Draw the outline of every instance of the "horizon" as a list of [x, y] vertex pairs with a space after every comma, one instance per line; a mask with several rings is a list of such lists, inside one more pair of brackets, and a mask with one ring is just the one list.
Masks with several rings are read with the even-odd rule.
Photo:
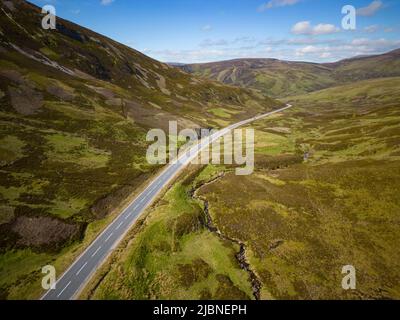
[[400, 24], [396, 21], [400, 11], [400, 3], [387, 0], [356, 0], [351, 3], [357, 10], [357, 30], [342, 30], [341, 21], [344, 16], [341, 11], [342, 7], [349, 3], [341, 0], [334, 3], [318, 0], [298, 0], [244, 1], [238, 0], [231, 3], [226, 0], [220, 0], [213, 3], [202, 3], [198, 0], [187, 2], [180, 0], [169, 1], [168, 4], [152, 0], [144, 2], [120, 0], [90, 0], [80, 3], [76, 0], [67, 1], [57, 0], [31, 0], [30, 2], [40, 7], [49, 4], [54, 5], [59, 17], [73, 22], [119, 42], [161, 62], [186, 64], [219, 62], [240, 59], [274, 59], [299, 62], [320, 63], [331, 63], [359, 56], [382, 54], [400, 48]]
[[400, 50], [400, 47], [393, 49], [381, 53], [373, 54], [368, 54], [353, 56], [346, 58], [341, 59], [327, 62], [317, 62], [302, 60], [286, 60], [273, 58], [269, 57], [261, 58], [235, 58], [224, 60], [219, 60], [194, 63], [185, 63], [170, 61], [159, 61], [170, 65], [183, 65], [181, 66], [188, 65], [194, 65], [198, 64], [200, 65], [205, 64], [209, 64], [227, 62], [245, 60], [273, 60], [285, 62], [307, 63], [312, 64], [332, 64], [343, 61], [348, 60], [360, 58], [364, 58], [377, 56], [387, 54], [394, 51]]

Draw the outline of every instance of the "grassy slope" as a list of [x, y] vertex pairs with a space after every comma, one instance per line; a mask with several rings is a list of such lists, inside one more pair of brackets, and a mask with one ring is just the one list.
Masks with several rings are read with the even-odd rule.
[[[38, 22], [41, 18], [39, 9], [22, 1], [12, 1], [12, 6], [1, 3], [0, 20], [0, 142], [0, 298], [37, 298], [40, 293], [40, 268], [49, 263], [56, 264], [60, 273], [107, 222], [114, 209], [121, 205], [158, 168], [149, 166], [145, 160], [146, 145], [145, 134], [149, 128], [166, 128], [168, 120], [178, 120], [180, 127], [220, 126], [271, 108], [276, 102], [252, 92], [197, 79], [93, 32], [58, 18], [57, 31], [43, 31]], [[225, 111], [232, 115], [228, 120], [225, 116]], [[31, 221], [32, 228], [27, 227], [26, 221]], [[73, 71], [66, 74], [61, 68]], [[55, 233], [48, 232], [52, 226]]]
[[338, 62], [324, 65], [333, 70], [333, 76], [338, 83], [349, 82], [371, 79], [386, 77], [395, 77], [399, 76], [400, 64], [400, 49], [397, 49], [382, 55], [370, 56], [343, 60]]
[[218, 170], [214, 169], [193, 167], [172, 187], [154, 208], [150, 210], [142, 227], [131, 232], [126, 242], [103, 268], [89, 286], [82, 297], [96, 299], [250, 299], [252, 295], [251, 287], [247, 280], [247, 274], [239, 268], [234, 255], [239, 250], [238, 246], [227, 241], [222, 240], [207, 230], [204, 225], [204, 215], [202, 205], [190, 197], [190, 192], [192, 188], [199, 185], [213, 177]]
[[256, 89], [264, 94], [268, 94], [272, 96], [279, 97], [313, 91], [332, 85], [334, 82], [330, 77], [330, 69], [326, 67], [310, 63], [294, 63], [270, 59], [247, 59], [242, 60], [237, 60], [204, 64], [195, 64], [181, 67], [185, 70], [196, 75], [211, 79], [220, 81], [227, 84]]
[[[261, 297], [265, 299], [349, 299], [400, 298], [398, 236], [400, 230], [398, 216], [400, 206], [399, 197], [400, 148], [399, 77], [362, 82], [288, 99], [297, 106], [281, 115], [261, 121], [256, 126], [256, 172], [248, 177], [236, 177], [230, 169], [209, 167], [188, 181], [210, 180], [222, 171], [226, 172], [225, 176], [201, 187], [197, 192], [208, 201], [213, 222], [223, 234], [246, 243], [246, 255], [262, 284]], [[211, 237], [209, 231], [190, 229], [192, 219], [179, 225], [190, 231], [173, 250], [170, 245], [175, 237], [174, 232], [154, 232], [158, 226], [167, 226], [176, 214], [170, 207], [175, 204], [177, 193], [188, 203], [193, 203], [189, 196], [177, 192], [185, 183], [168, 193], [152, 211], [142, 230], [129, 243], [127, 248], [122, 246], [111, 267], [103, 269], [105, 277], [91, 296], [95, 298], [114, 297], [134, 297], [138, 288], [145, 288], [145, 298], [165, 297], [163, 283], [155, 275], [163, 272], [167, 266], [168, 280], [173, 279], [167, 298], [199, 298], [199, 290], [205, 281], [196, 270], [191, 268], [191, 278], [184, 278], [175, 261], [194, 261], [198, 246], [188, 252], [184, 250], [186, 241], [195, 243], [197, 239], [210, 248], [204, 256], [210, 266], [210, 254], [221, 254], [220, 245], [209, 238], [205, 241], [205, 232]], [[357, 290], [347, 292], [341, 289], [342, 265], [353, 264], [357, 271]], [[238, 283], [230, 263], [214, 271], [228, 275]], [[307, 150], [312, 155], [309, 161], [303, 163], [303, 154]], [[149, 274], [149, 281], [143, 286], [142, 273]], [[163, 258], [155, 265], [152, 256], [159, 256], [161, 251]], [[241, 281], [248, 281], [248, 274], [241, 272]], [[147, 236], [157, 239], [153, 242], [141, 240]], [[235, 297], [234, 291], [228, 290], [227, 297]], [[247, 293], [245, 285], [236, 285]], [[186, 287], [185, 295], [181, 294], [182, 285]], [[170, 244], [161, 247], [165, 241]]]
[[396, 50], [386, 54], [368, 57], [350, 59], [328, 64], [322, 64], [299, 62], [290, 62], [271, 59], [243, 59], [202, 64], [194, 64], [181, 66], [182, 69], [191, 73], [207, 78], [242, 87], [256, 89], [267, 95], [275, 97], [284, 97], [307, 93], [334, 86], [340, 84], [369, 79], [388, 77], [400, 76], [400, 50]]
[[[289, 99], [297, 107], [280, 118], [266, 120], [256, 126], [258, 130], [256, 149], [258, 161], [256, 174], [245, 179], [229, 174], [217, 182], [202, 189], [203, 196], [210, 200], [210, 209], [214, 220], [221, 230], [231, 237], [236, 237], [247, 243], [250, 249], [249, 256], [263, 284], [264, 297], [297, 299], [400, 298], [400, 289], [398, 285], [399, 255], [396, 238], [399, 231], [398, 214], [400, 206], [398, 199], [400, 163], [400, 117], [398, 101], [399, 77], [361, 82]], [[358, 286], [356, 291], [346, 292], [341, 289], [341, 267], [347, 264], [353, 264], [357, 268]], [[305, 151], [311, 151], [310, 162], [295, 164], [296, 160], [289, 155], [300, 155]], [[230, 193], [224, 192], [231, 184], [236, 186]]]

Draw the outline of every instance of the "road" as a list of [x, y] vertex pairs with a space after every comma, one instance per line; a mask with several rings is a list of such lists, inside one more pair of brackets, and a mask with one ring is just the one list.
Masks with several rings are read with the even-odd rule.
[[201, 140], [198, 144], [190, 148], [178, 157], [176, 161], [170, 164], [149, 184], [145, 190], [140, 193], [129, 205], [89, 246], [75, 261], [57, 281], [55, 290], [49, 290], [43, 295], [42, 300], [70, 300], [76, 298], [80, 291], [99, 267], [102, 265], [110, 254], [117, 246], [143, 212], [155, 199], [174, 177], [197, 156], [199, 152], [218, 139], [235, 129], [255, 121], [283, 111], [293, 106], [287, 105], [286, 107], [258, 116], [240, 122], [220, 130], [206, 139]]

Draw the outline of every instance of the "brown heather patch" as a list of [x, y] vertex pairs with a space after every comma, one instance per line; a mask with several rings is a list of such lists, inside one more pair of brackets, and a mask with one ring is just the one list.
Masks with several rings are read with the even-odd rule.
[[25, 85], [21, 85], [21, 86], [17, 88], [13, 87], [9, 87], [8, 89], [11, 100], [12, 105], [17, 112], [23, 115], [32, 115], [36, 113], [40, 110], [43, 104], [43, 98], [41, 93], [36, 91], [30, 87]]
[[71, 92], [68, 91], [64, 88], [56, 84], [52, 85], [51, 85], [47, 88], [47, 92], [55, 96], [64, 101], [70, 101], [74, 99], [75, 95]]
[[180, 282], [182, 286], [186, 288], [190, 288], [193, 284], [204, 279], [208, 277], [211, 272], [212, 274], [212, 269], [204, 260], [200, 259], [196, 259], [190, 264], [178, 264], [177, 266], [180, 276]]
[[47, 248], [52, 248], [59, 247], [66, 243], [80, 238], [81, 232], [81, 228], [78, 224], [67, 223], [61, 220], [48, 217], [38, 217], [20, 216], [10, 225], [10, 230], [18, 235], [18, 239], [16, 245], [20, 247]]

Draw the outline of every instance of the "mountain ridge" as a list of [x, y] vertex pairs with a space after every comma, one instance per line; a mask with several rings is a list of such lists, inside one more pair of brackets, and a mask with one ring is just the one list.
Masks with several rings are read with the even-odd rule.
[[320, 63], [300, 61], [289, 61], [270, 58], [243, 58], [214, 62], [205, 63], [187, 64], [179, 67], [186, 72], [235, 86], [255, 89], [269, 96], [278, 98], [307, 93], [354, 81], [396, 76], [400, 76], [400, 49], [396, 49], [383, 54], [355, 57], [330, 63]]

